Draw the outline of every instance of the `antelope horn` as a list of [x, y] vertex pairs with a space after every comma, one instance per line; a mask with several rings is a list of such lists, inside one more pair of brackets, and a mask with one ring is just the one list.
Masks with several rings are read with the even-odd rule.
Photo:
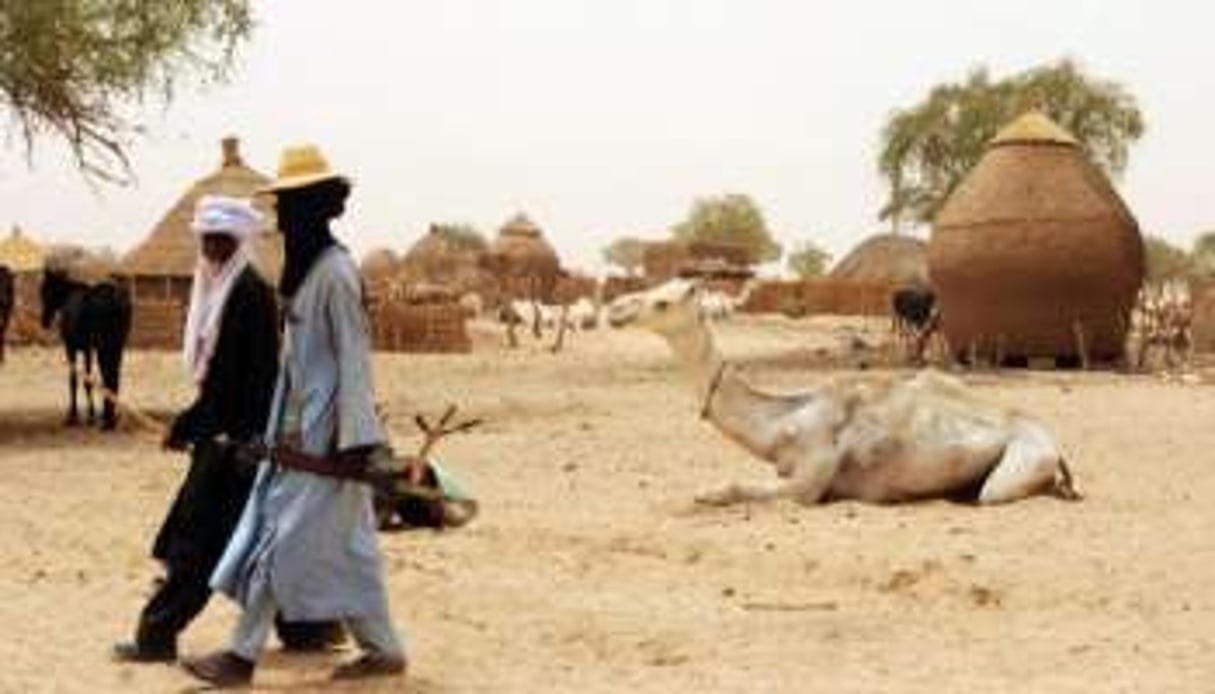
[[476, 419], [468, 420], [446, 430], [446, 433], [454, 433], [471, 429], [483, 423], [482, 419], [478, 418]]
[[456, 412], [458, 406], [454, 404], [450, 404], [445, 411], [439, 421], [439, 428], [443, 428]]

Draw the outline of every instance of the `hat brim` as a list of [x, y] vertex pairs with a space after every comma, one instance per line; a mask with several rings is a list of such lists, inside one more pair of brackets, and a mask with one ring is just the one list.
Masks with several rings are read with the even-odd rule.
[[288, 190], [298, 189], [333, 180], [340, 180], [349, 181], [348, 177], [332, 172], [284, 177], [258, 189], [256, 194], [270, 194]]

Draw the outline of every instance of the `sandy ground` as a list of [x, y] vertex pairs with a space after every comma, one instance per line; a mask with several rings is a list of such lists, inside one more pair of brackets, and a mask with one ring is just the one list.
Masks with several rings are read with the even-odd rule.
[[[419, 531], [382, 536], [395, 619], [407, 635], [411, 659], [410, 692], [1209, 692], [1215, 689], [1215, 387], [1111, 374], [1010, 373], [967, 377], [984, 396], [1027, 409], [1052, 422], [1088, 499], [1077, 505], [1041, 498], [993, 509], [938, 502], [883, 508], [847, 502], [807, 509], [788, 502], [716, 511], [692, 507], [694, 493], [730, 481], [764, 478], [767, 471], [696, 418], [698, 404], [676, 376], [664, 343], [649, 335], [625, 331], [581, 336], [557, 356], [529, 344], [511, 353], [485, 341], [472, 356], [379, 355], [377, 380], [400, 446], [414, 445], [409, 415], [455, 403], [488, 424], [441, 444], [440, 454], [482, 501], [482, 514], [470, 527], [442, 533]], [[58, 352], [25, 349], [0, 368], [0, 621], [9, 626], [0, 642], [0, 691], [184, 691], [192, 682], [174, 667], [116, 665], [107, 658], [111, 643], [128, 635], [157, 568], [146, 551], [183, 472], [183, 457], [159, 452], [154, 437], [130, 429], [115, 436], [59, 426], [65, 389]], [[812, 383], [826, 373], [807, 366], [812, 348], [832, 349], [847, 335], [837, 323], [747, 318], [723, 328], [724, 347], [760, 382], [787, 388]], [[135, 352], [128, 361], [125, 389], [132, 403], [162, 418], [189, 398], [175, 355]], [[258, 688], [298, 692], [320, 687], [338, 656], [286, 657], [273, 645], [257, 674]], [[236, 611], [218, 597], [183, 638], [182, 651], [197, 654], [222, 645]], [[396, 681], [358, 691], [399, 691]]]

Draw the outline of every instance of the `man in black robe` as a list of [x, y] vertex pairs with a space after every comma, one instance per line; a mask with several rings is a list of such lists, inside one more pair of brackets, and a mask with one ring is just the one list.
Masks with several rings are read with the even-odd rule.
[[[199, 234], [202, 256], [196, 273], [185, 333], [184, 353], [187, 365], [199, 386], [196, 400], [176, 417], [163, 443], [170, 450], [190, 450], [190, 467], [155, 541], [152, 554], [165, 565], [166, 573], [142, 611], [134, 640], [115, 646], [115, 657], [121, 661], [158, 662], [175, 661], [177, 636], [203, 610], [211, 595], [208, 580], [226, 546], [246, 502], [256, 469], [240, 459], [238, 445], [258, 440], [265, 428], [278, 366], [279, 335], [275, 292], [250, 264], [246, 243], [259, 226], [260, 217], [247, 201], [210, 195], [200, 200], [192, 227]], [[279, 637], [287, 648], [314, 649], [326, 648], [341, 637], [340, 627], [333, 622], [279, 623]]]

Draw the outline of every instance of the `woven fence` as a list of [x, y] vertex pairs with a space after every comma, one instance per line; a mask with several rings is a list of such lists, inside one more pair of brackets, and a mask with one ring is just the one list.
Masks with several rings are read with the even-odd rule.
[[890, 315], [890, 297], [895, 288], [894, 283], [841, 280], [822, 278], [792, 281], [768, 281], [757, 286], [742, 308], [743, 312], [760, 313], [782, 313], [793, 316], [825, 314], [830, 315], [868, 315], [873, 316]]
[[160, 350], [180, 350], [186, 311], [184, 303], [173, 299], [162, 299], [142, 298], [133, 302], [131, 331], [128, 341], [128, 346], [139, 349]]
[[651, 278], [645, 277], [625, 277], [613, 276], [605, 279], [603, 289], [603, 302], [608, 303], [623, 295], [648, 289], [660, 283]]
[[457, 303], [445, 303], [416, 305], [394, 302], [384, 302], [372, 306], [369, 312], [374, 348], [379, 351], [421, 353], [466, 353], [471, 351], [471, 341], [466, 325], [467, 311]]
[[1205, 353], [1215, 352], [1215, 284], [1209, 283], [1202, 283], [1191, 288], [1192, 315], [1191, 329], [1193, 349], [1198, 352]]
[[6, 337], [7, 343], [11, 345], [51, 344], [58, 340], [58, 334], [53, 330], [46, 330], [41, 327], [41, 303], [40, 294], [41, 272], [22, 272], [14, 274], [14, 304]]

